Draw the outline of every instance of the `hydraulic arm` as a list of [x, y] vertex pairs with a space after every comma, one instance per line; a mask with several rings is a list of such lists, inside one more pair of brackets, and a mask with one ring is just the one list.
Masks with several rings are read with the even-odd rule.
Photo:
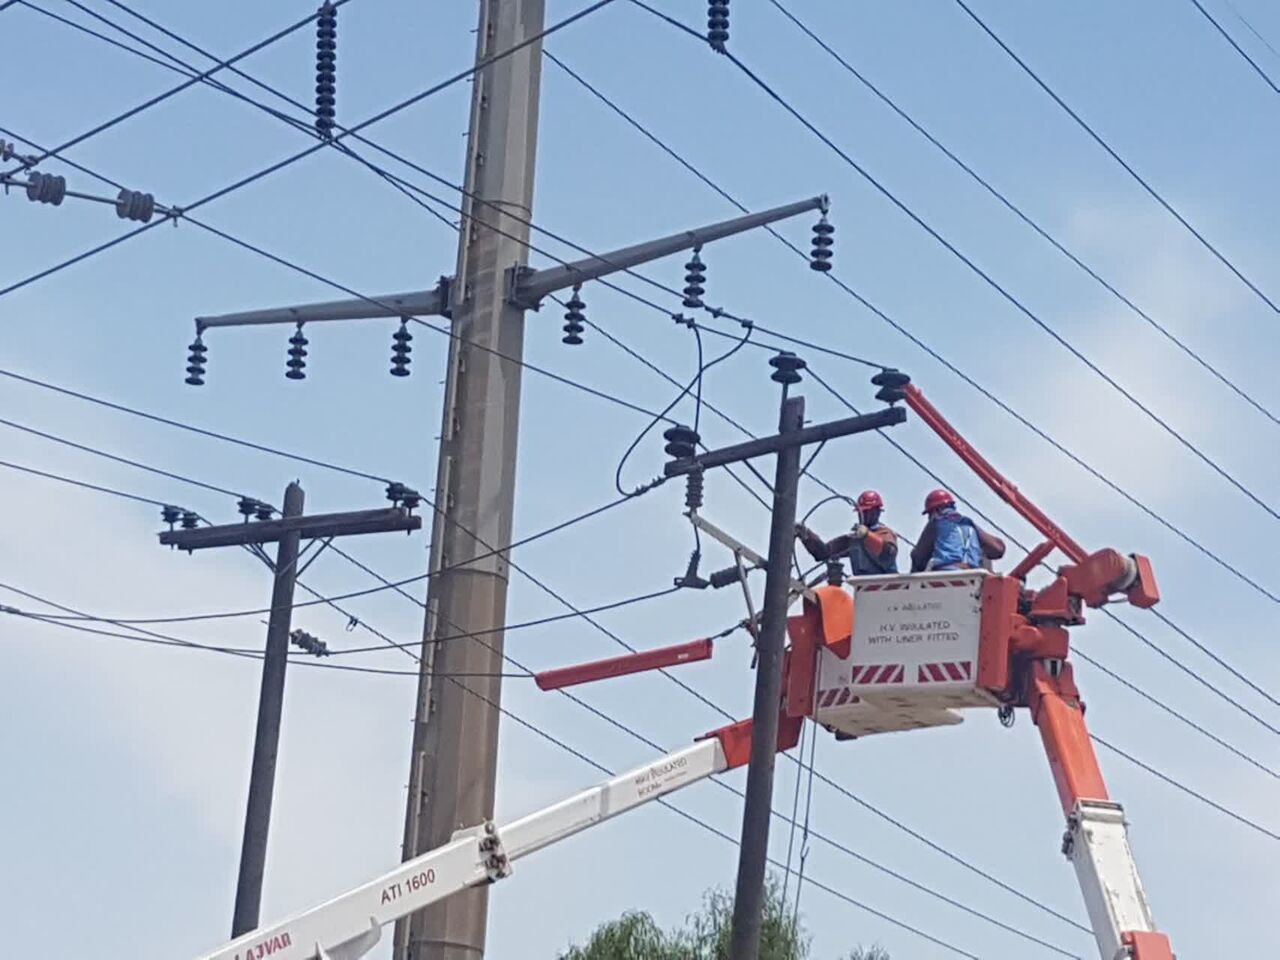
[[[421, 908], [470, 887], [509, 877], [512, 861], [718, 773], [746, 764], [750, 753], [751, 724], [749, 720], [716, 730], [690, 745], [501, 827], [489, 822], [456, 832], [451, 841], [327, 902], [229, 942], [199, 960], [357, 960], [379, 943], [382, 927]], [[780, 724], [778, 750], [788, 750], [798, 742], [801, 721], [783, 717]]]
[[[987, 685], [1009, 705], [1027, 706], [1040, 733], [1067, 822], [1062, 849], [1075, 868], [1102, 959], [1173, 960], [1168, 937], [1157, 931], [1129, 844], [1123, 808], [1109, 796], [1084, 717], [1085, 708], [1074, 680], [1065, 628], [1084, 623], [1082, 606], [1099, 607], [1119, 597], [1140, 608], [1152, 607], [1160, 600], [1151, 562], [1142, 555], [1126, 555], [1108, 548], [1090, 554], [979, 453], [906, 376], [898, 371], [884, 370], [872, 380], [881, 390], [877, 397], [891, 403], [902, 400], [997, 494], [1046, 538], [1005, 578], [993, 578], [984, 589], [983, 643]], [[1049, 586], [1036, 592], [1008, 582], [1024, 580], [1056, 547], [1069, 559]]]

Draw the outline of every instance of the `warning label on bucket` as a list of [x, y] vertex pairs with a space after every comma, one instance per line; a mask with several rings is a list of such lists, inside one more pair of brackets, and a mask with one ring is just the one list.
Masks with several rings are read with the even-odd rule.
[[[980, 599], [983, 573], [963, 574], [919, 574], [854, 581], [855, 621], [851, 657], [843, 661], [828, 652], [823, 652], [819, 689], [870, 682], [878, 686], [887, 682], [881, 678], [887, 671], [868, 669], [874, 667], [900, 667], [890, 672], [889, 684], [913, 685], [920, 682], [921, 668], [929, 664], [973, 662], [977, 658], [981, 612]], [[945, 677], [958, 682], [962, 677]]]

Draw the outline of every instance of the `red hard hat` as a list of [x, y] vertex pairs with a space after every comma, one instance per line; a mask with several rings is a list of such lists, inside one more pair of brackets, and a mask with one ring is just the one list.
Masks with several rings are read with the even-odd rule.
[[856, 503], [857, 509], [861, 512], [867, 512], [873, 510], [884, 510], [884, 501], [880, 494], [874, 490], [868, 490], [861, 493], [858, 497]]
[[947, 490], [939, 488], [934, 490], [927, 495], [925, 502], [923, 514], [927, 514], [941, 507], [955, 506], [955, 499]]

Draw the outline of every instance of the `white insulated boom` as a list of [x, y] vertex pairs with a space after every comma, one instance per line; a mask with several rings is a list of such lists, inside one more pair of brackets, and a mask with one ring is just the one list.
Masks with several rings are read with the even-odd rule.
[[311, 909], [245, 935], [198, 959], [206, 960], [356, 960], [375, 946], [385, 925], [461, 890], [510, 875], [510, 862], [634, 808], [729, 768], [720, 740], [711, 737], [622, 774], [500, 828], [488, 823], [459, 831], [449, 843], [404, 863], [378, 878]]

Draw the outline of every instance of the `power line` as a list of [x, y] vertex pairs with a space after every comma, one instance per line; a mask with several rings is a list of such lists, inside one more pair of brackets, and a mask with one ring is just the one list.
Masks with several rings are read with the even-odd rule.
[[1176, 710], [1076, 647], [1072, 652], [1074, 658], [1082, 660], [1111, 678], [1156, 707], [1195, 730], [1218, 745], [1275, 779], [1280, 779], [1280, 773], [1260, 762], [1250, 754], [1239, 749]]
[[0, 467], [11, 469], [46, 479], [53, 480], [81, 488], [163, 508], [170, 505], [162, 501], [81, 480], [76, 479], [35, 468], [7, 461], [0, 461]]
[[829, 55], [864, 87], [921, 135], [940, 152], [1029, 227], [1187, 356], [1265, 417], [1280, 427], [1280, 418], [1184, 342], [1069, 249], [1044, 227], [951, 150], [855, 67], [817, 33], [778, 0], [769, 0], [780, 13]]
[[[716, 184], [698, 170], [691, 164], [668, 146], [632, 117], [566, 65], [552, 54], [546, 53], [548, 58], [590, 91], [594, 95], [649, 139], [655, 143], [689, 170], [701, 180], [740, 209], [746, 209]], [[1175, 625], [1178, 630], [1199, 649], [1205, 653], [1234, 675], [1241, 679], [1270, 700], [1270, 695], [1255, 684], [1233, 667], [1228, 664], [1218, 656], [1210, 651], [1203, 645]], [[1251, 711], [1249, 711], [1240, 704], [1206, 681], [1192, 673], [1200, 682], [1205, 684], [1214, 692], [1221, 696], [1234, 706], [1245, 711], [1251, 717], [1269, 729], [1275, 729]], [[920, 467], [928, 472], [941, 482], [939, 478], [925, 467], [921, 462], [890, 437], [885, 436], [891, 443]], [[1163, 654], [1159, 649], [1142, 635], [1121, 621], [1119, 621], [1144, 642]], [[858, 412], [843, 397], [823, 382], [824, 386], [855, 412]], [[795, 248], [775, 231], [770, 229], [775, 236], [802, 256], [804, 254]], [[1198, 729], [1216, 741], [1221, 740], [1196, 725], [1192, 724], [1193, 728]], [[1172, 621], [1161, 614], [1161, 619], [1172, 625]], [[1179, 714], [1175, 714], [1181, 719], [1187, 720]], [[1228, 747], [1234, 752], [1241, 753], [1233, 748]], [[1185, 665], [1181, 665], [1183, 669], [1187, 669]], [[720, 333], [713, 330], [712, 332]]]
[[1189, 796], [1248, 827], [1270, 839], [1280, 841], [1280, 834], [1269, 829], [1196, 791], [1170, 776], [1154, 768], [1096, 735], [1091, 734], [1090, 739], [1153, 776]]
[[[729, 51], [724, 56], [759, 88], [814, 135], [877, 191], [951, 253], [996, 292], [1109, 385], [1181, 445], [1232, 486], [1279, 522], [1280, 513], [1204, 452], [1118, 381], [1099, 366], [966, 254], [917, 213], [806, 117], [793, 105], [735, 55]], [[657, 10], [641, 0], [630, 1], [683, 32], [703, 41], [703, 36], [679, 21]]]
[[1224, 4], [1241, 23], [1276, 57], [1280, 59], [1280, 51], [1248, 20], [1234, 3], [1230, 0], [1223, 0]]
[[1271, 299], [1145, 179], [1057, 93], [1001, 38], [976, 14], [964, 0], [954, 0], [957, 4], [981, 29], [994, 42], [1082, 129], [1101, 147], [1162, 207], [1193, 235], [1217, 260], [1225, 266], [1261, 300], [1274, 311], [1280, 313], [1280, 305]]
[[[1103, 607], [1102, 612], [1123, 627], [1140, 641], [1201, 685], [1272, 733], [1280, 736], [1280, 729], [1273, 725], [1166, 651], [1124, 620]], [[1030, 549], [996, 521], [975, 505], [964, 501], [978, 516], [1015, 545], [1025, 551]], [[940, 485], [948, 486], [942, 478], [892, 437], [885, 434], [887, 440], [918, 467]], [[857, 408], [810, 367], [807, 373], [828, 392], [851, 411], [857, 413]], [[1220, 658], [1210, 652], [1160, 613], [1162, 620], [1179, 631], [1199, 649], [1209, 654], [1217, 662]], [[1239, 673], [1223, 660], [1221, 664], [1235, 675]], [[1265, 697], [1270, 695], [1260, 690]]]
[[[187, 640], [165, 640], [97, 628], [50, 618], [39, 614], [0, 604], [0, 614], [9, 614], [43, 624], [87, 634], [163, 646], [167, 646], [240, 656], [250, 659], [262, 660], [263, 653], [247, 648], [222, 648]], [[421, 670], [400, 670], [330, 662], [316, 659], [304, 654], [291, 654], [290, 662], [294, 665], [344, 672], [382, 676], [419, 677]], [[450, 673], [449, 676], [467, 676], [501, 677], [508, 679], [532, 679], [533, 674], [511, 672], [489, 673], [469, 673]], [[446, 675], [428, 670], [428, 675]]]
[[[1237, 42], [1234, 38], [1222, 25], [1203, 5], [1199, 0], [1189, 0], [1202, 15], [1271, 89], [1275, 93], [1280, 94], [1280, 88], [1261, 67]], [[1249, 25], [1241, 16], [1242, 21]], [[1261, 36], [1254, 31], [1256, 35]]]
[[[847, 295], [909, 340], [940, 364], [1007, 414], [1104, 485], [1214, 563], [1273, 602], [1280, 603], [1280, 596], [1210, 549], [1199, 539], [1193, 537], [1180, 525], [1170, 521], [1091, 465], [969, 375], [844, 281], [833, 270], [825, 276]], [[740, 211], [746, 212], [748, 208], [614, 102], [552, 56], [551, 61], [560, 66], [607, 106], [715, 192]], [[756, 328], [825, 354], [850, 359], [842, 352], [823, 345], [786, 336], [757, 324]], [[807, 255], [771, 226], [765, 226], [766, 230], [798, 256], [807, 260]], [[727, 334], [707, 328], [723, 336]]]
[[176, 480], [209, 491], [235, 498], [243, 497], [243, 492], [236, 491], [124, 457], [4, 418], [0, 417], [0, 425], [121, 464], [170, 479]]
[[[989, 915], [941, 893], [885, 866], [820, 833], [812, 832], [814, 836], [843, 853], [969, 914], [1065, 956], [1074, 955], [1048, 942], [1032, 936]], [[561, 689], [557, 691], [580, 707], [654, 749], [665, 753], [664, 748], [611, 715], [604, 712], [567, 690]], [[360, 621], [359, 625], [377, 636], [390, 646], [408, 654], [413, 659], [421, 663], [421, 658], [402, 644], [396, 642], [366, 622]], [[526, 677], [531, 675], [530, 668], [504, 652], [501, 657], [523, 672], [515, 676]], [[349, 558], [357, 567], [374, 577], [385, 582], [384, 577], [353, 558]], [[484, 640], [479, 639], [480, 633], [468, 633], [445, 639], [472, 638], [484, 645], [489, 646]], [[419, 599], [401, 591], [397, 591], [419, 607], [426, 609], [426, 605]], [[738, 796], [742, 796], [742, 792], [716, 778], [717, 784]], [[737, 625], [717, 635], [722, 638], [737, 629]], [[449, 625], [456, 629], [460, 629], [456, 623], [449, 621]], [[785, 819], [779, 812], [773, 810], [773, 815]], [[597, 612], [590, 610], [583, 613]]]
[[[812, 885], [891, 924], [914, 934], [949, 951], [972, 960], [981, 960], [976, 955], [853, 898], [846, 894], [811, 878], [807, 881]], [[615, 772], [536, 725], [527, 721], [464, 684], [459, 684], [468, 693], [482, 700], [506, 717], [570, 754], [607, 776], [612, 777]], [[659, 803], [693, 823], [734, 845], [739, 845], [738, 840], [701, 819], [683, 810], [664, 798], [659, 798]], [[784, 868], [784, 864], [771, 857], [770, 862], [775, 868]]]
[[[129, 109], [48, 151], [41, 151], [37, 163], [58, 155], [63, 151], [81, 143], [154, 106], [185, 90], [203, 78], [208, 77], [286, 37], [314, 21], [319, 13], [313, 13], [229, 58], [218, 62], [215, 67]], [[333, 0], [332, 7], [337, 9], [351, 0]]]
[[[498, 52], [449, 78], [403, 100], [352, 127], [338, 133], [331, 140], [322, 140], [303, 150], [252, 173], [185, 206], [172, 208], [181, 213], [181, 219], [189, 219], [187, 213], [255, 182], [308, 156], [339, 140], [387, 118], [470, 77], [479, 71], [560, 30], [613, 2], [613, 0], [596, 0], [596, 2], [561, 20], [505, 50]], [[154, 220], [1, 289], [1, 297], [101, 253], [159, 225], [164, 220]], [[155, 98], [117, 118], [45, 154], [50, 156], [74, 144], [178, 91], [199, 81], [199, 77], [190, 79], [159, 98]], [[295, 29], [313, 19], [313, 15], [291, 29]], [[228, 63], [241, 58], [242, 54], [223, 63]], [[339, 0], [335, 6], [350, 0]], [[200, 76], [208, 75], [215, 71], [207, 71]], [[199, 226], [210, 227], [191, 220]]]

